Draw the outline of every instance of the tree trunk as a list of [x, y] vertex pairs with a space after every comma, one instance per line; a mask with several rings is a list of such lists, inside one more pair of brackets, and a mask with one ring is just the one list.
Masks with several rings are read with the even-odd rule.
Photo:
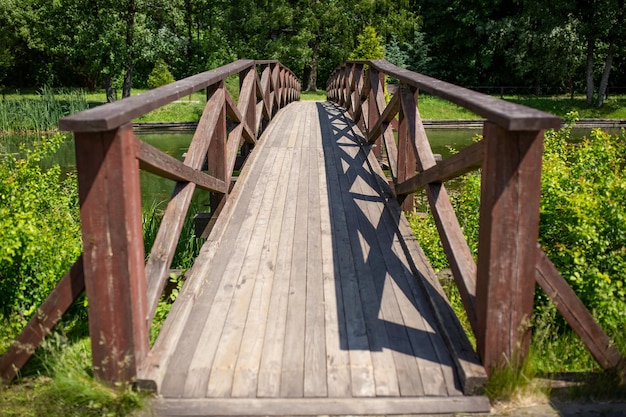
[[306, 91], [313, 92], [317, 91], [317, 69], [318, 65], [317, 61], [317, 57], [313, 57], [312, 61], [309, 67], [309, 74]]
[[105, 89], [107, 102], [110, 103], [116, 101], [115, 92], [113, 88], [111, 76], [109, 74], [105, 74], [103, 77], [103, 88]]
[[587, 57], [586, 80], [586, 100], [588, 105], [593, 105], [594, 86], [593, 75], [594, 59], [595, 39], [590, 37], [587, 44]]
[[132, 61], [129, 66], [126, 69], [122, 89], [122, 97], [123, 99], [129, 97], [130, 97], [131, 93], [132, 83], [133, 70], [133, 66]]
[[610, 73], [614, 54], [615, 47], [615, 43], [610, 43], [608, 50], [604, 68], [599, 88], [598, 95], [598, 107], [602, 107], [604, 103]]
[[129, 97], [131, 93], [132, 83], [132, 79], [135, 55], [134, 50], [134, 37], [135, 17], [137, 10], [135, 0], [129, 0], [128, 3], [126, 13], [126, 37], [125, 41], [126, 51], [125, 57], [126, 61], [125, 66], [125, 72], [122, 90], [122, 99]]

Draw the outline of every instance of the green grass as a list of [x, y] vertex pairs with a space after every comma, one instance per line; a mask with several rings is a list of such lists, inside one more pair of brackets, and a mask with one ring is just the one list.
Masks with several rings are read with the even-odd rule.
[[505, 97], [506, 100], [531, 107], [551, 113], [564, 118], [568, 112], [577, 111], [580, 118], [626, 119], [626, 96], [622, 95], [620, 96], [612, 96], [607, 99], [603, 107], [599, 108], [587, 105], [585, 98], [581, 96], [575, 96], [573, 100], [568, 96], [538, 97]]
[[39, 417], [56, 416], [94, 416], [126, 416], [139, 409], [145, 407], [146, 394], [133, 391], [129, 385], [108, 386], [94, 379], [91, 369], [91, 352], [89, 338], [84, 338], [71, 343], [58, 333], [47, 340], [44, 346], [37, 351], [37, 369], [30, 369], [31, 374], [4, 389], [0, 398], [0, 417], [17, 416], [35, 416]]
[[301, 92], [300, 100], [304, 101], [326, 101], [326, 92], [323, 90], [318, 90], [314, 92], [307, 91]]

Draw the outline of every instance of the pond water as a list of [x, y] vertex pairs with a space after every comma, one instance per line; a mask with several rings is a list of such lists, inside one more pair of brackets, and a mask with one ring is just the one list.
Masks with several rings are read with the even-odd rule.
[[[434, 154], [441, 154], [445, 158], [471, 144], [475, 135], [481, 133], [481, 129], [427, 129], [427, 134]], [[138, 137], [149, 144], [180, 160], [187, 150], [192, 137], [192, 132], [176, 133], [139, 134]], [[161, 204], [169, 200], [175, 182], [141, 171], [141, 180], [142, 196], [145, 208], [153, 204]], [[69, 140], [52, 160], [43, 162], [44, 166], [55, 163], [60, 165], [65, 171], [75, 171], [75, 162], [73, 141]], [[38, 138], [32, 136], [16, 135], [14, 136], [3, 136], [0, 140], [0, 153], [17, 152], [19, 148], [19, 143], [23, 141], [32, 141]], [[194, 204], [200, 211], [208, 202], [208, 193], [197, 191]], [[579, 138], [589, 133], [588, 129], [577, 129], [572, 136]]]

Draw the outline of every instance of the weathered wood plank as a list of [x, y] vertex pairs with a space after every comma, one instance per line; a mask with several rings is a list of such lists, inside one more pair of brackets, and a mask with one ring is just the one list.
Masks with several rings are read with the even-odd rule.
[[304, 397], [324, 397], [328, 396], [327, 383], [325, 327], [325, 313], [322, 265], [321, 230], [321, 213], [319, 195], [319, 182], [318, 151], [321, 147], [319, 123], [315, 106], [306, 106], [307, 118], [304, 134], [310, 138], [305, 148], [309, 163], [309, 173], [300, 173], [308, 177], [307, 245], [306, 274], [305, 332], [304, 339], [305, 348], [304, 361]]
[[[302, 151], [298, 176], [299, 178], [297, 196], [295, 225], [293, 243], [294, 248], [291, 259], [290, 281], [286, 327], [285, 332], [285, 347], [283, 351], [283, 362], [281, 372], [281, 397], [302, 397], [304, 393], [304, 364], [305, 348], [304, 341], [305, 335], [306, 283], [307, 244], [308, 224], [308, 182], [309, 164], [308, 151], [301, 146], [296, 146]], [[300, 134], [298, 138], [301, 145], [304, 134]], [[303, 128], [300, 132], [305, 133]]]
[[[154, 378], [160, 387], [160, 391], [171, 396], [182, 396], [185, 392], [185, 385], [189, 374], [196, 373], [194, 385], [204, 395], [209, 374], [207, 368], [211, 366], [212, 359], [202, 361], [202, 355], [194, 360], [194, 353], [199, 343], [209, 344], [211, 335], [210, 328], [213, 323], [207, 323], [203, 320], [193, 320], [188, 317], [207, 317], [214, 302], [214, 297], [219, 288], [223, 288], [222, 281], [230, 277], [222, 277], [226, 264], [215, 260], [221, 246], [235, 241], [239, 232], [238, 228], [229, 226], [236, 223], [231, 220], [234, 212], [242, 205], [247, 206], [251, 200], [260, 177], [256, 175], [248, 177], [250, 171], [258, 164], [262, 170], [266, 163], [266, 159], [260, 159], [253, 153], [248, 168], [241, 173], [238, 182], [224, 208], [220, 217], [197, 259], [179, 296], [180, 302], [175, 303], [161, 333], [153, 349], [154, 360], [148, 365], [145, 378]], [[160, 371], [156, 365], [162, 362], [167, 368]], [[181, 329], [175, 324], [179, 321], [188, 325]], [[177, 353], [170, 362], [170, 357], [175, 350]], [[206, 325], [210, 329], [203, 331]], [[218, 278], [211, 278], [213, 273]]]
[[[331, 222], [331, 208], [329, 202], [332, 188], [328, 187], [328, 179], [331, 174], [331, 170], [327, 170], [328, 160], [325, 156], [323, 145], [318, 151], [319, 181], [319, 192], [322, 245], [322, 270], [324, 286], [325, 323], [327, 384], [329, 397], [351, 397], [350, 357], [347, 350], [342, 348], [341, 335], [345, 333], [345, 318], [342, 293], [338, 274], [336, 274], [337, 261]], [[317, 105], [318, 118], [324, 124], [325, 110], [321, 105]], [[320, 134], [324, 128], [320, 126]]]
[[[336, 259], [339, 265], [335, 273], [339, 275], [339, 281], [344, 309], [346, 327], [345, 332], [341, 337], [342, 348], [349, 350], [352, 395], [357, 397], [374, 396], [376, 388], [366, 324], [361, 299], [359, 294], [354, 255], [351, 248], [352, 243], [350, 235], [344, 197], [346, 189], [342, 190], [341, 179], [349, 167], [347, 163], [342, 162], [341, 157], [336, 149], [338, 144], [335, 138], [334, 129], [346, 129], [345, 123], [333, 121], [332, 124], [325, 120], [322, 124], [322, 131], [327, 172], [329, 176], [327, 180], [330, 191], [330, 209], [336, 252]], [[329, 115], [326, 119], [334, 117]]]
[[[270, 211], [268, 207], [273, 200], [278, 178], [273, 174], [273, 169], [276, 163], [283, 163], [275, 160], [277, 153], [269, 154], [264, 155], [269, 164], [260, 177], [264, 180], [254, 191], [255, 195], [247, 210], [240, 210], [244, 216], [238, 238], [234, 246], [241, 253], [228, 255], [228, 265], [224, 271], [224, 275], [237, 277], [233, 290], [225, 300], [224, 307], [228, 312], [215, 354], [207, 390], [207, 397], [229, 397], [233, 389], [233, 382], [235, 369], [239, 356], [251, 301], [254, 291], [256, 281], [263, 279], [257, 275], [263, 248], [262, 244], [268, 225]], [[208, 321], [215, 322], [209, 314]], [[229, 307], [225, 306], [229, 300]], [[238, 395], [242, 394], [235, 389]]]
[[154, 407], [158, 416], [190, 416], [223, 415], [231, 416], [246, 415], [301, 416], [320, 415], [398, 415], [472, 413], [490, 413], [490, 403], [486, 397], [465, 397], [461, 396], [450, 398], [444, 401], [438, 397], [390, 398], [327, 399], [318, 398], [306, 399], [227, 399], [183, 400], [164, 399], [154, 401]]
[[279, 397], [281, 389], [281, 373], [285, 344], [286, 326], [289, 295], [291, 260], [295, 227], [298, 180], [298, 173], [300, 169], [300, 149], [287, 149], [286, 157], [290, 166], [285, 202], [280, 231], [279, 246], [283, 249], [278, 252], [275, 274], [275, 282], [271, 297], [268, 318], [269, 323], [264, 341], [258, 380], [257, 397]]
[[[282, 218], [282, 214], [285, 196], [280, 194], [278, 184], [282, 179], [280, 175], [285, 157], [284, 152], [274, 152], [276, 158], [268, 175], [260, 211], [246, 256], [244, 266], [241, 272], [245, 279], [253, 281], [254, 287], [250, 300], [246, 318], [233, 378], [232, 397], [254, 397], [256, 393], [259, 369], [269, 310], [269, 303], [274, 279], [273, 268], [266, 266], [274, 264], [278, 249], [279, 232], [275, 231], [277, 225], [280, 231], [280, 223], [275, 220], [276, 216]], [[264, 152], [267, 158], [269, 152]]]

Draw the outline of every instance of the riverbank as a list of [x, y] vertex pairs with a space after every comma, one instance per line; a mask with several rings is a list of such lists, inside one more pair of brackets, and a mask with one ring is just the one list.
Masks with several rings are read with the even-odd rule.
[[[134, 130], [138, 132], [154, 132], [165, 131], [169, 132], [180, 131], [191, 131], [195, 130], [197, 126], [197, 122], [138, 122], [133, 124]], [[431, 129], [482, 129], [483, 119], [454, 119], [450, 120], [434, 119], [423, 119], [424, 127]], [[587, 119], [581, 119], [576, 122], [576, 128], [588, 128], [615, 129], [626, 128], [626, 119], [603, 119], [589, 118]]]

